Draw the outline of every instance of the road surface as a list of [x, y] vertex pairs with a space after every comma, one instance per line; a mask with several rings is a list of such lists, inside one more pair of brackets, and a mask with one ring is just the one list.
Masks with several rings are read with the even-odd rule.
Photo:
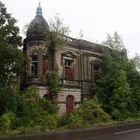
[[140, 122], [135, 122], [137, 123], [123, 124], [125, 125], [112, 126], [104, 128], [94, 129], [95, 128], [82, 129], [66, 131], [60, 131], [49, 133], [29, 135], [22, 135], [14, 137], [0, 137], [0, 140], [140, 140]]
[[112, 134], [108, 134], [104, 135], [106, 134], [98, 136], [93, 137], [95, 136], [85, 138], [83, 139], [78, 139], [81, 140], [140, 140], [140, 128], [136, 128], [138, 129], [133, 129], [125, 131], [121, 131], [115, 132]]

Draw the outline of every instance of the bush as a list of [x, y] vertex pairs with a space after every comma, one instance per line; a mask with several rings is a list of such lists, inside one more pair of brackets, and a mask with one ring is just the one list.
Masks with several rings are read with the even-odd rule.
[[80, 114], [77, 110], [77, 112], [71, 114], [68, 118], [68, 128], [80, 128], [84, 126], [84, 123], [86, 123], [82, 116], [80, 116]]
[[49, 114], [46, 116], [44, 116], [44, 122], [43, 120], [42, 125], [44, 125], [44, 128], [51, 129], [55, 129], [57, 126], [58, 121], [57, 116], [58, 115], [52, 114], [51, 115]]
[[95, 123], [99, 121], [107, 121], [109, 119], [109, 115], [106, 113], [104, 111], [101, 107], [99, 103], [95, 100], [91, 100], [89, 101], [88, 101], [82, 104], [79, 110], [79, 112], [82, 116], [84, 120]]
[[57, 113], [58, 109], [58, 106], [50, 101], [46, 99], [44, 99], [45, 103], [44, 104], [44, 109], [48, 111], [47, 112], [50, 114], [54, 114]]
[[[67, 124], [66, 124], [66, 120], [64, 119], [63, 119], [65, 123], [68, 127], [70, 128], [74, 128], [85, 127], [86, 124], [94, 124], [98, 122], [104, 122], [110, 120], [110, 116], [106, 113], [103, 110], [100, 106], [98, 102], [94, 100], [91, 100], [87, 101], [82, 104], [81, 104], [80, 108], [77, 109], [67, 117]], [[63, 124], [63, 122], [61, 119], [61, 124]]]
[[7, 132], [12, 129], [12, 126], [15, 119], [15, 114], [12, 112], [8, 112], [4, 114], [0, 117], [0, 130], [4, 132]]
[[[17, 99], [17, 113], [16, 111], [17, 116], [14, 122], [13, 127], [13, 128], [17, 129], [22, 128], [38, 128], [43, 130], [48, 129], [54, 129], [57, 125], [57, 116], [55, 115], [57, 111], [57, 107], [49, 101], [43, 98], [40, 98], [38, 94], [37, 93], [37, 88], [32, 86], [27, 89], [24, 94], [18, 94]], [[23, 129], [22, 129], [23, 131], [25, 130]], [[42, 130], [37, 130], [40, 131]]]
[[17, 92], [11, 88], [7, 88], [3, 89], [0, 89], [0, 116], [4, 114], [6, 112], [12, 112], [16, 113], [16, 109], [17, 105], [16, 100]]

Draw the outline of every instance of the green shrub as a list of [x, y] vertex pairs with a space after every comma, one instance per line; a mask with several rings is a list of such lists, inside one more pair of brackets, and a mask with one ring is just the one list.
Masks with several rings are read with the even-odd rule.
[[80, 116], [80, 114], [77, 110], [77, 112], [71, 114], [68, 118], [68, 126], [67, 124], [68, 128], [80, 128], [84, 126], [84, 123], [86, 123], [82, 116]]
[[0, 89], [0, 116], [4, 114], [6, 112], [10, 112], [8, 111], [16, 113], [16, 109], [17, 105], [16, 100], [17, 92], [15, 91], [11, 88], [6, 88], [4, 89]]
[[54, 114], [52, 115], [53, 114], [48, 114], [44, 119], [42, 126], [44, 123], [44, 126], [48, 129], [55, 129], [57, 126], [58, 121], [57, 117], [58, 116]]
[[[94, 100], [90, 100], [88, 101], [87, 101], [82, 104], [81, 104], [80, 108], [76, 109], [74, 112], [69, 115], [67, 119], [67, 123], [66, 125], [70, 128], [76, 128], [83, 127], [87, 124], [94, 124], [98, 122], [105, 122], [110, 120], [110, 116], [106, 113], [103, 110], [100, 106], [98, 102]], [[61, 124], [63, 124], [63, 121], [61, 121]], [[63, 119], [65, 122], [66, 124], [66, 120]]]
[[45, 111], [46, 109], [49, 114], [53, 114], [57, 113], [58, 109], [58, 106], [50, 101], [46, 99], [44, 99], [44, 104], [43, 104]]
[[32, 119], [27, 116], [23, 116], [25, 117], [16, 117], [15, 121], [13, 123], [13, 128], [16, 129], [22, 127], [26, 127], [33, 126], [34, 122]]
[[107, 121], [109, 119], [109, 115], [106, 113], [104, 111], [101, 107], [99, 103], [95, 100], [89, 100], [91, 101], [87, 101], [81, 105], [80, 109], [78, 111], [84, 120], [95, 123], [99, 121]]
[[12, 112], [8, 112], [4, 114], [0, 117], [0, 130], [4, 132], [6, 132], [12, 129], [12, 126], [15, 119], [15, 114]]
[[18, 128], [35, 128], [33, 127], [39, 128], [43, 130], [48, 129], [52, 129], [56, 127], [57, 125], [57, 116], [55, 115], [57, 111], [57, 108], [55, 104], [53, 104], [49, 101], [43, 98], [40, 98], [38, 94], [37, 95], [37, 90], [36, 88], [32, 86], [27, 89], [24, 94], [19, 94], [17, 97], [17, 116], [14, 122], [14, 123], [13, 127], [17, 129]]

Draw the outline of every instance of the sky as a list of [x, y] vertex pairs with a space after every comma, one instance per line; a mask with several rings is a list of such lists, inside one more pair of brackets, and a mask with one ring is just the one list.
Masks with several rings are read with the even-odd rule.
[[[107, 33], [112, 34], [115, 30], [123, 38], [124, 44], [128, 51], [128, 56], [133, 57], [136, 53], [140, 55], [140, 0], [40, 0], [44, 18], [48, 21], [56, 15], [58, 12], [63, 20], [64, 24], [70, 28], [70, 36], [75, 38], [79, 37], [79, 33], [81, 30], [83, 34], [83, 38], [90, 41], [99, 43], [106, 40]], [[17, 24], [21, 30], [21, 35], [23, 35], [22, 28], [28, 23], [35, 17], [36, 11], [37, 5], [38, 7], [39, 0], [1, 0], [7, 8], [8, 12], [12, 14], [13, 17], [17, 20]]]

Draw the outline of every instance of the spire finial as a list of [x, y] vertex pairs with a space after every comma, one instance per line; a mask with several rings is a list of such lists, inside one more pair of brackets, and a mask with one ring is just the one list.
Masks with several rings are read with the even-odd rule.
[[39, 4], [37, 9], [36, 16], [42, 16], [42, 9], [40, 4], [40, 0], [39, 0]]
[[41, 2], [40, 1], [40, 0], [39, 1], [39, 7]]

